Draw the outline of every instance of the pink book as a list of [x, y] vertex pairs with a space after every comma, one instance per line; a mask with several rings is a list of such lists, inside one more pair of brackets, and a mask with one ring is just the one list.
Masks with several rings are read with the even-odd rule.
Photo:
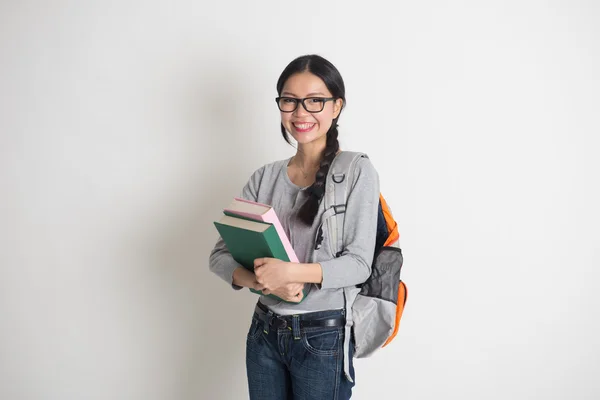
[[290, 261], [298, 263], [299, 262], [297, 257], [275, 211], [271, 206], [239, 198], [234, 198], [234, 200], [230, 205], [230, 206], [224, 209], [224, 213], [228, 214], [235, 215], [253, 220], [272, 224], [275, 228], [281, 240]]

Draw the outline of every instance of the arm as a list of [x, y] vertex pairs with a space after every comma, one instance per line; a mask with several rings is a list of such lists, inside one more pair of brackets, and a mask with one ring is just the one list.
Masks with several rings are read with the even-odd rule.
[[340, 257], [316, 263], [292, 263], [270, 258], [263, 258], [255, 260], [255, 270], [257, 281], [268, 289], [273, 290], [291, 283], [315, 283], [320, 284], [322, 288], [338, 288], [355, 285], [366, 281], [370, 275], [375, 245], [377, 217], [379, 198], [379, 183], [378, 174], [368, 159], [361, 159], [357, 164], [353, 185], [348, 198], [345, 218], [343, 243], [344, 249]]
[[321, 288], [325, 289], [352, 286], [365, 282], [371, 274], [371, 264], [373, 260], [375, 245], [378, 208], [380, 191], [379, 177], [377, 172], [369, 159], [363, 157], [357, 164], [352, 185], [347, 201], [344, 219], [343, 246], [342, 256], [319, 262], [322, 269], [322, 277]]
[[238, 267], [233, 271], [232, 278], [232, 286], [236, 288], [246, 287], [255, 289], [256, 290], [262, 290], [262, 286], [257, 282], [256, 277], [254, 273], [242, 267]]
[[321, 283], [322, 277], [322, 270], [319, 263], [298, 263], [288, 262], [273, 258], [259, 258], [254, 261], [255, 276], [258, 283], [268, 290], [275, 290], [289, 284], [303, 283]]
[[[209, 270], [214, 273], [237, 290], [243, 287], [250, 287], [261, 291], [261, 287], [257, 289], [257, 284], [254, 273], [247, 270], [234, 260], [227, 248], [224, 241], [220, 237], [211, 252], [209, 258]], [[242, 190], [240, 197], [247, 200], [256, 201], [263, 172], [263, 167], [254, 172]]]

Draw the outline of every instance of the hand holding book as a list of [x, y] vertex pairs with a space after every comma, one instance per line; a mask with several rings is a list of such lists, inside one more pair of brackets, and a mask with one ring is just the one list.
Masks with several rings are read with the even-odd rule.
[[[272, 207], [267, 205], [236, 198], [224, 211], [224, 216], [214, 223], [234, 260], [249, 271], [255, 272], [256, 259], [263, 260], [259, 264], [259, 269], [262, 268], [262, 282], [256, 282], [260, 285], [266, 285], [266, 293], [251, 287], [251, 291], [258, 294], [264, 294], [279, 300], [291, 302], [300, 302], [305, 298], [307, 287], [302, 285], [301, 296], [292, 296], [294, 300], [289, 300], [288, 291], [292, 289], [289, 285], [296, 282], [283, 278], [283, 274], [294, 271], [293, 266], [298, 266], [298, 259], [284, 230]], [[283, 270], [273, 272], [276, 268], [280, 268]], [[277, 295], [282, 294], [285, 298]], [[268, 259], [272, 261], [265, 262]]]
[[264, 295], [271, 296], [275, 296], [287, 302], [295, 303], [294, 302], [300, 303], [304, 298], [304, 293], [305, 283], [290, 283], [278, 288], [272, 290], [264, 289], [260, 290]]
[[293, 263], [287, 262], [273, 258], [266, 257], [264, 258], [259, 258], [254, 261], [254, 270], [257, 281], [262, 288], [262, 293], [266, 295], [273, 294], [287, 301], [298, 302], [302, 300], [303, 296], [304, 283], [294, 282], [293, 277]]

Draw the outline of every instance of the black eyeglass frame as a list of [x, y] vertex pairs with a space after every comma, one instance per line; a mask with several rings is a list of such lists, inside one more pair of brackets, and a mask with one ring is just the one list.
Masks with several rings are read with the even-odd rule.
[[[281, 112], [287, 113], [291, 113], [296, 111], [301, 102], [303, 107], [308, 113], [317, 113], [322, 112], [324, 108], [327, 101], [338, 100], [334, 97], [323, 98], [325, 97], [317, 97], [297, 98], [282, 96], [275, 99], [278, 107]], [[305, 100], [311, 100], [316, 99], [323, 100], [321, 109], [317, 111], [312, 111], [308, 110], [305, 104]], [[289, 111], [282, 110], [279, 103], [281, 99], [285, 99], [294, 100], [296, 104], [293, 110]]]

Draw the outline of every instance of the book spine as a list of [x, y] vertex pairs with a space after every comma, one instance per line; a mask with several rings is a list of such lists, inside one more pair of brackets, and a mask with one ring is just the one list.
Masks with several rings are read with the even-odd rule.
[[290, 261], [297, 263], [299, 262], [287, 235], [286, 234], [281, 223], [278, 218], [274, 210], [275, 209], [270, 209], [263, 217], [263, 221], [269, 223], [273, 224], [281, 240]]

